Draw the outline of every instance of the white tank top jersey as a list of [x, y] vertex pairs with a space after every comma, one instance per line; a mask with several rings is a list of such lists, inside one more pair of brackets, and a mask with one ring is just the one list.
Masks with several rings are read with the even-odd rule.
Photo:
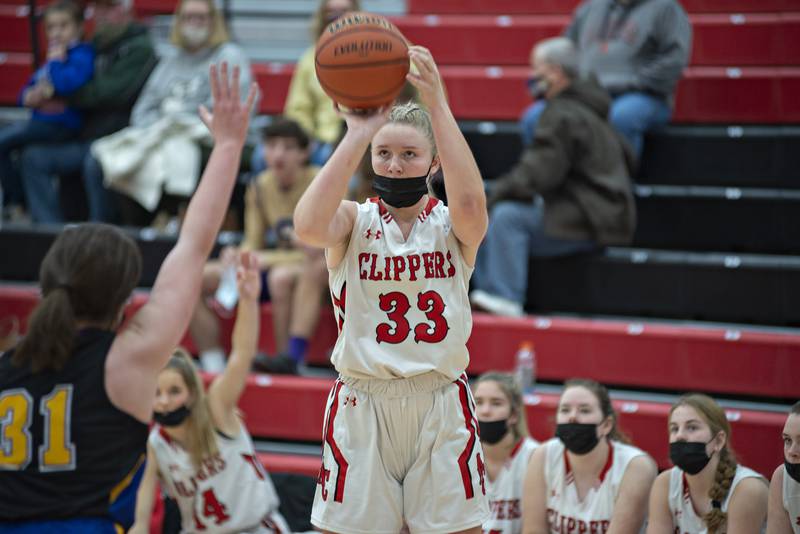
[[537, 441], [529, 437], [525, 437], [517, 442], [505, 464], [498, 474], [496, 479], [492, 481], [486, 478], [486, 491], [489, 502], [491, 517], [483, 526], [483, 534], [519, 534], [522, 530], [522, 497], [524, 480], [530, 458], [533, 452], [539, 445]]
[[407, 378], [436, 371], [455, 381], [470, 363], [466, 343], [473, 327], [468, 295], [468, 284], [473, 268], [466, 264], [453, 231], [448, 208], [432, 197], [414, 223], [407, 240], [403, 239], [400, 228], [384, 205], [376, 197], [358, 206], [356, 218], [346, 253], [338, 267], [329, 270], [329, 282], [339, 335], [332, 354], [332, 363], [340, 374], [351, 377], [388, 379]]
[[556, 437], [541, 445], [546, 448], [544, 476], [547, 487], [547, 517], [551, 534], [586, 533], [603, 534], [609, 529], [621, 483], [629, 463], [636, 457], [646, 455], [643, 451], [635, 447], [616, 441], [609, 441], [609, 453], [606, 463], [601, 472], [597, 484], [584, 497], [583, 501], [579, 500], [569, 460], [563, 443]]
[[[685, 473], [676, 467], [670, 469], [668, 504], [672, 516], [676, 534], [707, 534], [707, 530], [702, 518], [698, 517], [692, 504], [688, 485], [685, 479]], [[767, 482], [765, 478], [753, 470], [743, 466], [738, 465], [728, 494], [721, 506], [721, 510], [727, 513], [730, 500], [738, 484], [745, 478], [755, 477]]]
[[800, 484], [791, 477], [786, 472], [784, 467], [783, 480], [783, 488], [782, 492], [784, 508], [788, 513], [794, 534], [800, 534]]
[[182, 532], [226, 533], [258, 531], [264, 518], [278, 509], [279, 501], [273, 483], [257, 458], [250, 435], [242, 428], [238, 436], [233, 439], [217, 434], [219, 453], [208, 459], [197, 469], [192, 465], [190, 456], [186, 450], [170, 438], [160, 426], [156, 425], [150, 433], [149, 442], [155, 452], [161, 477], [162, 487], [169, 496], [176, 500], [182, 516]]

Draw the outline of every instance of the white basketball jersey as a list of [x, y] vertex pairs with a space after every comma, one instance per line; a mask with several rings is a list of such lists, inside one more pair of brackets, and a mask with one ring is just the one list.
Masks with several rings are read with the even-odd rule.
[[[688, 485], [685, 479], [684, 472], [677, 467], [672, 467], [670, 473], [668, 503], [676, 534], [707, 534], [707, 528], [702, 518], [698, 517], [692, 504]], [[746, 478], [755, 477], [763, 480], [766, 484], [766, 479], [756, 472], [738, 464], [729, 492], [721, 506], [722, 512], [727, 512], [730, 500], [739, 482]]]
[[400, 228], [384, 205], [377, 198], [358, 205], [357, 215], [347, 250], [340, 264], [329, 272], [329, 280], [339, 335], [332, 354], [332, 362], [338, 372], [349, 377], [390, 379], [411, 377], [436, 370], [455, 381], [466, 369], [469, 359], [466, 343], [471, 332], [472, 321], [468, 295], [468, 283], [473, 269], [465, 263], [451, 224], [448, 208], [432, 197], [416, 220], [407, 240], [403, 239]]
[[193, 466], [188, 452], [168, 436], [158, 424], [150, 433], [149, 442], [155, 452], [161, 477], [162, 486], [168, 495], [177, 501], [182, 517], [182, 532], [229, 533], [264, 531], [264, 521], [270, 514], [278, 509], [279, 501], [271, 480], [256, 456], [250, 435], [242, 427], [238, 436], [232, 439], [217, 434], [219, 453], [208, 459], [197, 469]]
[[486, 489], [491, 513], [491, 517], [483, 526], [483, 534], [519, 534], [522, 530], [522, 497], [524, 480], [531, 454], [540, 444], [529, 436], [520, 440], [513, 449], [510, 456], [498, 474], [496, 479], [492, 481], [486, 478]]
[[604, 534], [610, 526], [615, 504], [623, 477], [631, 460], [645, 454], [641, 449], [616, 441], [609, 441], [609, 453], [607, 461], [596, 484], [584, 497], [583, 501], [579, 500], [574, 478], [565, 447], [559, 439], [553, 438], [541, 446], [546, 447], [544, 476], [547, 487], [547, 514], [550, 532], [554, 534], [570, 532], [580, 532]]
[[789, 516], [790, 522], [792, 526], [794, 534], [800, 534], [800, 484], [791, 477], [786, 472], [784, 467], [783, 480], [783, 488], [782, 492], [783, 500], [783, 505]]

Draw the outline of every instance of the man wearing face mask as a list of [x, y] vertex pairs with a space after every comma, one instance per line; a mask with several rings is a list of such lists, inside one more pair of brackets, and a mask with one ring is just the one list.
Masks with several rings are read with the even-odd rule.
[[[152, 42], [146, 27], [132, 20], [131, 11], [132, 0], [102, 0], [94, 3], [94, 18], [96, 26], [92, 40], [96, 53], [93, 78], [69, 98], [68, 104], [82, 112], [85, 120], [78, 138], [67, 142], [28, 146], [23, 152], [21, 168], [27, 203], [33, 220], [40, 223], [59, 223], [65, 221], [60, 206], [59, 189], [54, 178], [71, 177], [83, 173], [85, 161], [92, 141], [115, 132], [127, 126], [134, 103], [157, 60]], [[101, 181], [84, 181], [92, 221], [107, 220], [110, 216]]]
[[[563, 35], [577, 45], [580, 56], [579, 70], [582, 75], [594, 74], [613, 99], [609, 113], [609, 121], [629, 142], [637, 158], [641, 155], [644, 133], [667, 124], [671, 116], [675, 89], [683, 70], [687, 66], [691, 49], [692, 29], [686, 13], [677, 0], [588, 0], [578, 8]], [[527, 145], [532, 142], [537, 123], [544, 107], [544, 101], [538, 101], [526, 110], [521, 120], [523, 142]]]
[[541, 116], [533, 144], [525, 149], [518, 164], [507, 174], [495, 180], [490, 186], [489, 203], [492, 207], [489, 230], [478, 257], [471, 300], [474, 305], [492, 313], [513, 316], [522, 315], [528, 280], [527, 266], [530, 256], [556, 256], [591, 250], [601, 246], [627, 244], [632, 239], [635, 223], [635, 209], [632, 192], [633, 159], [626, 143], [607, 122], [610, 97], [592, 76], [583, 78], [578, 75], [578, 52], [570, 40], [561, 37], [541, 41], [532, 51], [534, 90], [549, 102]]

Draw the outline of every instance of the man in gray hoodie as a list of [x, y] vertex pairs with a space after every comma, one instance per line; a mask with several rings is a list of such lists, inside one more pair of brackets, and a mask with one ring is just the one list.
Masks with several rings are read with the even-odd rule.
[[631, 180], [633, 158], [627, 143], [607, 122], [610, 98], [592, 74], [582, 78], [578, 72], [579, 59], [574, 44], [568, 39], [560, 37], [543, 41], [534, 48], [533, 69], [539, 80], [535, 89], [548, 104], [541, 117], [533, 144], [525, 149], [519, 162], [508, 174], [493, 181], [488, 197], [491, 210], [487, 236], [479, 251], [470, 299], [475, 306], [497, 314], [515, 316], [522, 314], [528, 279], [529, 256], [555, 256], [585, 251], [612, 244], [627, 244], [632, 238], [635, 225], [635, 211]]
[[[691, 48], [692, 29], [685, 11], [676, 0], [586, 0], [577, 9], [564, 35], [575, 43], [580, 53], [579, 70], [582, 75], [594, 74], [613, 99], [608, 120], [628, 139], [637, 157], [641, 155], [643, 134], [647, 131], [665, 125], [671, 116], [675, 88], [688, 62]], [[540, 100], [527, 109], [521, 120], [522, 136], [526, 146], [532, 141], [537, 121], [545, 105]]]

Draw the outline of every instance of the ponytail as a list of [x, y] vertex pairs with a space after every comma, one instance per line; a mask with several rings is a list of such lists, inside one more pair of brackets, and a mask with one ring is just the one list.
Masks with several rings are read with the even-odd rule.
[[719, 462], [716, 470], [714, 482], [709, 492], [712, 503], [712, 508], [703, 518], [709, 534], [716, 534], [720, 533], [724, 530], [727, 519], [727, 513], [722, 510], [722, 506], [728, 496], [737, 468], [737, 463], [734, 456], [727, 448], [723, 448], [719, 453]]
[[76, 320], [73, 306], [66, 286], [58, 286], [49, 292], [36, 307], [30, 316], [27, 334], [22, 340], [13, 354], [12, 363], [19, 367], [28, 364], [34, 373], [49, 370], [61, 370], [71, 355], [76, 331]]

